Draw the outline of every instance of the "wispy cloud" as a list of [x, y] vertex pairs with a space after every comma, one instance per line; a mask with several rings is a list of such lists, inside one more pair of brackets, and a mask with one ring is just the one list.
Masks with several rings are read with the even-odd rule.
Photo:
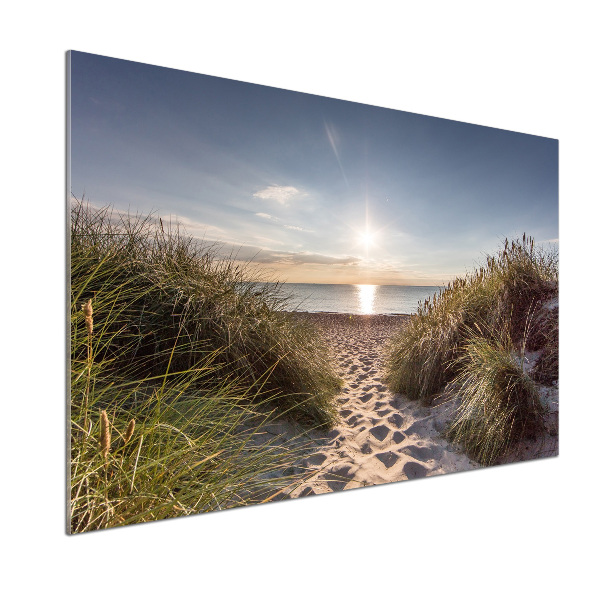
[[290, 225], [285, 225], [283, 226], [287, 229], [305, 232], [312, 232], [312, 230], [309, 230], [298, 226]]
[[[260, 212], [255, 214], [255, 216], [276, 223], [281, 223], [281, 219], [267, 213]], [[295, 225], [283, 224], [283, 227], [287, 229], [297, 231], [309, 233], [314, 233], [314, 231]]]
[[349, 256], [333, 256], [307, 252], [300, 252], [280, 251], [272, 250], [250, 245], [240, 246], [229, 244], [219, 244], [219, 254], [240, 261], [250, 261], [262, 264], [297, 265], [356, 265], [362, 262], [360, 258]]
[[356, 257], [346, 256], [348, 257], [336, 257], [313, 253], [302, 252], [298, 253], [288, 253], [290, 262], [297, 264], [312, 264], [335, 265], [355, 265], [360, 263], [361, 259]]
[[189, 218], [178, 215], [179, 216], [170, 216], [166, 218], [176, 227], [178, 225], [182, 227], [184, 233], [199, 238], [210, 238], [225, 239], [227, 232], [219, 227], [196, 221]]
[[281, 221], [278, 218], [266, 213], [258, 212], [260, 213], [255, 213], [255, 215], [261, 218], [272, 221], [277, 222]]
[[272, 200], [284, 205], [290, 200], [300, 195], [300, 191], [296, 188], [292, 186], [271, 185], [253, 194], [253, 197], [259, 198], [265, 200]]

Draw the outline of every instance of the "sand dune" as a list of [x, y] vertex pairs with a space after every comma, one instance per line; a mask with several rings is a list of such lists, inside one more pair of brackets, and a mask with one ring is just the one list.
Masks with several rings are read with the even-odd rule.
[[[383, 348], [393, 331], [402, 325], [403, 316], [365, 315], [349, 315], [329, 313], [298, 313], [298, 317], [312, 320], [322, 331], [334, 355], [344, 386], [336, 401], [339, 412], [339, 425], [325, 435], [317, 433], [300, 436], [311, 439], [312, 453], [295, 467], [296, 473], [305, 475], [305, 482], [285, 494], [290, 497], [297, 497], [472, 469], [478, 466], [440, 437], [440, 431], [445, 425], [450, 406], [442, 404], [432, 408], [425, 408], [400, 395], [391, 393], [383, 381]], [[275, 435], [282, 443], [298, 433], [297, 429], [282, 423]]]

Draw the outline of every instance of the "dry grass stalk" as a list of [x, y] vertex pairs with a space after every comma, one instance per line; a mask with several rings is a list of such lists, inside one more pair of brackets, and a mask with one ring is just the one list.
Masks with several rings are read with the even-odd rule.
[[90, 385], [91, 374], [92, 354], [93, 313], [92, 302], [91, 297], [86, 303], [81, 305], [81, 308], [84, 314], [87, 333], [87, 355], [88, 359], [87, 370], [87, 378], [86, 389], [84, 395], [84, 405], [83, 414], [84, 418], [83, 427], [84, 431], [88, 431], [87, 409]]
[[104, 409], [101, 413], [101, 418], [100, 447], [103, 458], [105, 459], [107, 458], [111, 443], [110, 422], [108, 418], [107, 414]]
[[83, 312], [85, 317], [85, 323], [88, 336], [91, 336], [93, 332], [93, 314], [92, 301], [90, 298], [86, 303], [81, 306]]
[[131, 419], [129, 422], [124, 439], [124, 445], [126, 445], [131, 439], [133, 435], [135, 427], [135, 419]]

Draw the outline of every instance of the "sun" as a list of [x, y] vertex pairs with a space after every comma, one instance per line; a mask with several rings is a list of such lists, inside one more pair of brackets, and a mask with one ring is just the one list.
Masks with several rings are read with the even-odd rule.
[[359, 235], [359, 242], [364, 246], [365, 250], [368, 250], [370, 246], [374, 245], [375, 238], [373, 234], [367, 230], [364, 231], [364, 232]]

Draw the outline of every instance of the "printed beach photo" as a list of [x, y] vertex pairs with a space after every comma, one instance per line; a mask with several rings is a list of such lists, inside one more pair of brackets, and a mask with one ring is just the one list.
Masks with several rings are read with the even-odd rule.
[[411, 480], [558, 455], [558, 140], [79, 52], [70, 51], [67, 72], [67, 177], [70, 249], [70, 350], [68, 418], [69, 527], [76, 533]]

